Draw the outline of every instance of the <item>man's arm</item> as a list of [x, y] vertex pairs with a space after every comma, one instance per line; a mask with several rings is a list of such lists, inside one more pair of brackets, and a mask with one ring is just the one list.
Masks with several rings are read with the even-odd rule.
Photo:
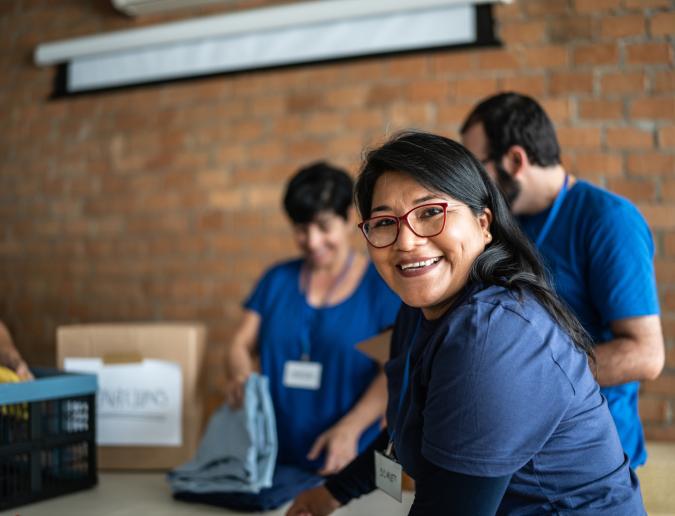
[[597, 381], [603, 387], [621, 384], [633, 381], [652, 380], [659, 376], [664, 366], [665, 354], [660, 318], [657, 314], [618, 320], [611, 323], [611, 329], [615, 337], [613, 340], [597, 345], [595, 349], [597, 364]]

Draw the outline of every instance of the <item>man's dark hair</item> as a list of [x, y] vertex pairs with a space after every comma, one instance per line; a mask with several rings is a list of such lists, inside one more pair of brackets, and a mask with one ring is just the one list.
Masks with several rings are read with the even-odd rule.
[[351, 206], [353, 197], [353, 180], [346, 172], [325, 162], [316, 162], [299, 170], [288, 182], [283, 202], [284, 208], [293, 223], [300, 224], [311, 222], [320, 212], [327, 211], [332, 212], [347, 220], [349, 207]]
[[541, 106], [532, 98], [518, 93], [509, 92], [498, 94], [481, 101], [468, 116], [459, 131], [463, 134], [477, 123], [482, 123], [487, 137], [489, 149], [488, 158], [498, 162], [506, 153], [511, 146], [518, 145], [524, 149], [530, 162], [536, 165], [544, 167], [557, 165], [561, 163], [561, 153], [554, 126], [551, 120]]

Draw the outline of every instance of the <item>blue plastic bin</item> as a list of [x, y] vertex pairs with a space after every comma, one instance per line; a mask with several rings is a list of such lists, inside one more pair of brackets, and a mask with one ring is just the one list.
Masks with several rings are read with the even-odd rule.
[[97, 380], [95, 375], [67, 373], [52, 369], [34, 369], [35, 380], [27, 382], [0, 384], [0, 511], [90, 487], [97, 484], [95, 411]]

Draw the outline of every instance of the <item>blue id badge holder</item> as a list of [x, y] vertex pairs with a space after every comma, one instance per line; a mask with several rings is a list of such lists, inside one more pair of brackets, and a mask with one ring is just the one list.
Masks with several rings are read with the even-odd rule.
[[375, 483], [378, 488], [399, 502], [402, 502], [402, 467], [393, 456], [392, 451], [392, 442], [390, 441], [389, 445], [384, 453], [379, 451], [374, 451], [375, 467]]

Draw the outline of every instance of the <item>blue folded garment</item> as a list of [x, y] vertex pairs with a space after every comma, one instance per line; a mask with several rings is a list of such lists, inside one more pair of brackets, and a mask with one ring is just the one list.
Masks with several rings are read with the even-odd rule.
[[214, 492], [204, 493], [199, 493], [184, 491], [174, 492], [174, 499], [182, 501], [207, 504], [243, 512], [252, 512], [267, 511], [275, 509], [294, 498], [300, 493], [323, 482], [323, 478], [315, 474], [294, 466], [277, 464], [274, 474], [272, 487], [261, 489], [259, 493]]
[[277, 441], [274, 411], [269, 392], [268, 378], [252, 373], [245, 386], [244, 406], [238, 410], [231, 410], [228, 405], [223, 405], [212, 415], [194, 459], [176, 468], [166, 475], [173, 492], [209, 493], [216, 492], [258, 493], [260, 490], [271, 486], [277, 452]]

